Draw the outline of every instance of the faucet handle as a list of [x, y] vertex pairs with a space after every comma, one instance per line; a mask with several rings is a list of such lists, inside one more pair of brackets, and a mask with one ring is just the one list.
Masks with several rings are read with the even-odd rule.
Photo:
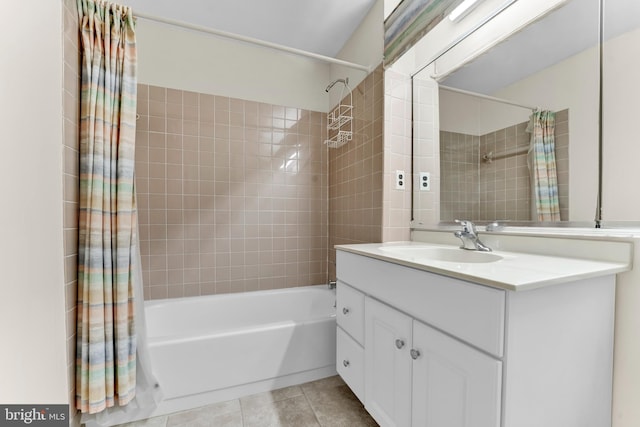
[[456, 219], [455, 222], [461, 225], [463, 229], [463, 232], [466, 232], [476, 234], [476, 229], [474, 223], [468, 220], [460, 220]]

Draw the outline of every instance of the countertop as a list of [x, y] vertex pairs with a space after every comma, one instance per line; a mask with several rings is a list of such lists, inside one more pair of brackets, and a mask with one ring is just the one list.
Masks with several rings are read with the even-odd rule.
[[442, 261], [407, 255], [392, 253], [384, 249], [389, 247], [434, 248], [458, 248], [456, 246], [410, 241], [401, 242], [343, 245], [337, 245], [335, 250], [348, 252], [471, 282], [511, 291], [519, 291], [528, 290], [585, 279], [624, 272], [631, 270], [631, 258], [627, 261], [596, 260], [564, 256], [552, 256], [519, 252], [497, 251], [490, 252], [503, 258], [497, 261], [484, 263], [471, 263]]

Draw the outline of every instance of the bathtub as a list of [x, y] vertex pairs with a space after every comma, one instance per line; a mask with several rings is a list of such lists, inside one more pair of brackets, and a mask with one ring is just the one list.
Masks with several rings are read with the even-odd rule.
[[144, 302], [152, 368], [164, 396], [154, 415], [160, 415], [223, 401], [335, 375], [335, 291], [324, 285], [275, 290]]

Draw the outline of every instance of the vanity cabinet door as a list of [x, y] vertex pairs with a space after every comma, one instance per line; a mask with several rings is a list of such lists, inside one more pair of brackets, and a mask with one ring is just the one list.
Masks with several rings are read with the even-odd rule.
[[418, 321], [414, 321], [413, 330], [413, 342], [411, 353], [413, 360], [413, 388], [412, 397], [413, 417], [412, 426], [431, 427], [500, 427], [501, 379], [501, 362]]
[[347, 285], [338, 280], [336, 291], [336, 316], [337, 324], [356, 341], [363, 346], [364, 336], [364, 302], [365, 298], [363, 293]]
[[390, 426], [407, 427], [411, 425], [411, 388], [412, 360], [409, 354], [411, 347], [412, 319], [396, 310], [373, 299], [366, 297], [365, 307], [365, 406], [368, 411], [381, 426]]
[[363, 348], [340, 327], [338, 325], [336, 333], [337, 338], [336, 353], [336, 369], [338, 373], [360, 401], [364, 404], [364, 353]]

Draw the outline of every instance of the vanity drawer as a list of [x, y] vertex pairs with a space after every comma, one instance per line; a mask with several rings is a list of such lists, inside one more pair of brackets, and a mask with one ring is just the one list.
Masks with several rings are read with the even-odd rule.
[[336, 365], [337, 371], [342, 378], [364, 405], [364, 353], [363, 348], [338, 326], [337, 328]]
[[503, 357], [505, 305], [505, 291], [405, 266], [360, 255], [337, 250], [337, 276], [339, 280], [362, 292], [396, 308], [425, 323], [498, 357]]
[[346, 332], [350, 335], [362, 346], [364, 342], [364, 294], [361, 292], [347, 285], [342, 282], [338, 281], [336, 289], [337, 294], [336, 299], [336, 312], [337, 324]]

